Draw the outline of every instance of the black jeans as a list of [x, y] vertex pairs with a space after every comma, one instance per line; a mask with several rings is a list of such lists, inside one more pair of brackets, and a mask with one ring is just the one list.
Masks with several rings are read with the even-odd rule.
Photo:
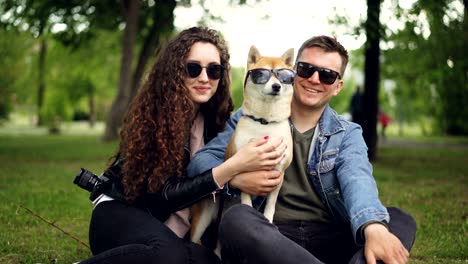
[[176, 264], [181, 263], [220, 263], [219, 258], [210, 250], [202, 246], [180, 238], [167, 227], [163, 223], [146, 212], [140, 209], [126, 205], [117, 201], [107, 201], [101, 203], [94, 209], [91, 220], [90, 226], [89, 237], [91, 249], [94, 255], [93, 257], [80, 263], [172, 263]]
[[[238, 263], [272, 264], [281, 263], [360, 263], [365, 264], [364, 248], [356, 245], [350, 230], [344, 230], [331, 225], [319, 225], [300, 221], [286, 224], [273, 225], [260, 213], [249, 206], [243, 205], [236, 205], [226, 210], [219, 228], [223, 263], [233, 264]], [[391, 219], [389, 226], [390, 231], [397, 236], [406, 248], [410, 250], [414, 242], [416, 230], [416, 224], [413, 218], [398, 208], [388, 208]]]

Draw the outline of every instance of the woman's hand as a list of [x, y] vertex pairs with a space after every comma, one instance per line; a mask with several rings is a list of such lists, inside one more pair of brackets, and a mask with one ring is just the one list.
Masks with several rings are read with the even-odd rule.
[[241, 190], [242, 192], [257, 196], [266, 196], [272, 191], [280, 184], [281, 180], [280, 176], [280, 172], [276, 170], [263, 170], [259, 171], [247, 172], [236, 175], [232, 180], [228, 183], [233, 187]]
[[251, 140], [250, 142], [238, 150], [228, 161], [233, 163], [233, 166], [238, 168], [240, 170], [237, 173], [261, 170], [272, 170], [284, 157], [287, 146], [284, 142], [282, 138], [270, 138], [267, 136], [263, 138]]
[[[268, 171], [273, 170], [278, 163], [284, 158], [287, 145], [284, 143], [282, 138], [270, 138], [267, 136], [260, 139], [254, 139], [240, 149], [231, 157], [219, 166], [212, 169], [212, 171], [215, 181], [221, 186], [233, 179], [235, 175], [244, 172], [248, 172], [262, 170]], [[255, 193], [255, 190], [251, 191]]]

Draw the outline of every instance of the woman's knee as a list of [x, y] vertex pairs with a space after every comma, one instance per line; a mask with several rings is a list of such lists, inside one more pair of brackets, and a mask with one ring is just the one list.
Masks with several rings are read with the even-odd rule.
[[166, 241], [156, 240], [150, 241], [147, 246], [148, 250], [152, 252], [156, 259], [164, 260], [166, 264], [167, 263], [186, 263], [188, 260], [188, 251], [186, 245], [182, 239], [176, 239], [172, 240], [164, 240]]

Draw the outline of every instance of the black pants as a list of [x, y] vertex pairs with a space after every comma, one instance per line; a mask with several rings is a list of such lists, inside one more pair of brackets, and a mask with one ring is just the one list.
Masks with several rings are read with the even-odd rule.
[[[226, 211], [221, 222], [219, 231], [222, 250], [223, 263], [253, 263], [257, 264], [296, 263], [366, 263], [364, 255], [364, 248], [355, 244], [350, 230], [345, 230], [329, 225], [319, 225], [311, 223], [301, 222], [273, 225], [260, 213], [251, 207], [244, 205], [235, 205]], [[410, 250], [414, 242], [416, 230], [416, 225], [413, 218], [398, 208], [388, 208], [391, 219], [389, 226], [390, 231], [397, 236], [406, 248]]]
[[180, 238], [161, 222], [146, 212], [137, 208], [125, 205], [117, 201], [108, 201], [100, 203], [94, 210], [91, 219], [89, 237], [91, 249], [94, 257], [80, 263], [172, 263], [176, 264], [181, 263], [220, 263], [219, 258], [210, 250], [202, 246]]

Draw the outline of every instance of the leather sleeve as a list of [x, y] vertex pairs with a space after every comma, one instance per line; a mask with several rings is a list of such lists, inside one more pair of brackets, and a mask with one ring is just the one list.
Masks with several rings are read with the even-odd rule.
[[[166, 219], [169, 214], [190, 206], [205, 197], [212, 194], [214, 192], [218, 191], [218, 187], [213, 177], [211, 169], [195, 177], [177, 176], [168, 177], [161, 191], [150, 193], [146, 193], [135, 202], [135, 206], [148, 209], [152, 215], [159, 219]], [[121, 185], [121, 170], [122, 162], [116, 162], [106, 171], [106, 175], [113, 180], [111, 180], [112, 185], [104, 193], [125, 203], [125, 199], [123, 195], [123, 188]]]
[[166, 182], [162, 191], [163, 192], [151, 193], [145, 193], [144, 198], [146, 207], [152, 212], [158, 214], [158, 210], [162, 210], [171, 213], [190, 206], [205, 197], [219, 190], [212, 174], [212, 170], [208, 170], [200, 175], [193, 177], [180, 177], [174, 176], [169, 178]]

